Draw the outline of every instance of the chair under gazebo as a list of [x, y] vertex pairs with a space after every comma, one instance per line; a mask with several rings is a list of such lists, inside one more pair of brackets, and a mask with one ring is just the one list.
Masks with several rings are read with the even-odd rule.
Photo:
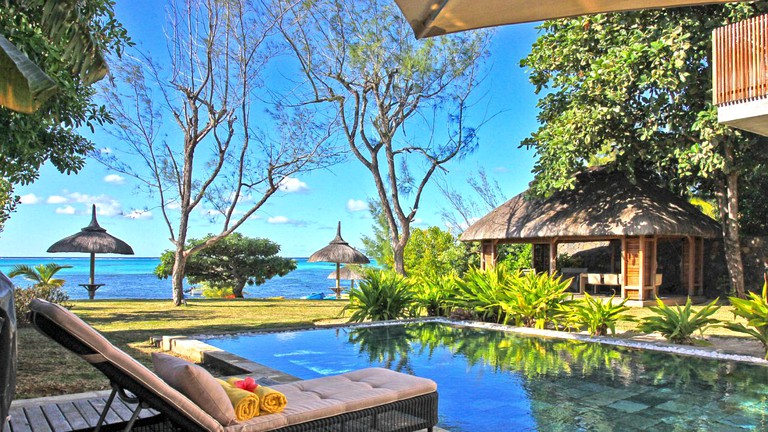
[[525, 193], [520, 194], [495, 209], [469, 227], [460, 237], [462, 241], [477, 241], [481, 243], [481, 268], [487, 268], [496, 264], [498, 245], [506, 243], [528, 243], [533, 245], [533, 269], [554, 274], [557, 267], [557, 245], [563, 243], [592, 242], [597, 241], [612, 242], [620, 252], [614, 271], [607, 273], [583, 274], [583, 283], [606, 284], [621, 288], [621, 297], [645, 303], [655, 298], [662, 274], [658, 273], [658, 246], [660, 242], [677, 242], [680, 250], [680, 285], [688, 296], [704, 295], [704, 239], [720, 237], [721, 233], [719, 224], [682, 198], [641, 178], [633, 182], [624, 174], [601, 167], [587, 170], [577, 175], [573, 189], [559, 191], [544, 199], [528, 199]]

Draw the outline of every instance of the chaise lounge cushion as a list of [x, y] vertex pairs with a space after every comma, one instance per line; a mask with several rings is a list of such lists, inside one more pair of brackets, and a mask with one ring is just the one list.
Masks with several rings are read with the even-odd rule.
[[196, 403], [199, 407], [212, 416], [220, 423], [226, 426], [236, 422], [236, 415], [232, 403], [220, 383], [207, 371], [199, 366], [177, 357], [160, 353], [152, 353], [152, 359], [156, 372], [164, 381]]
[[369, 368], [336, 375], [272, 386], [272, 388], [285, 394], [288, 404], [282, 413], [260, 416], [239, 424], [225, 427], [225, 431], [250, 432], [263, 431], [334, 416], [344, 413], [378, 406], [405, 399], [428, 394], [436, 391], [436, 384], [431, 380], [404, 374], [381, 368]]

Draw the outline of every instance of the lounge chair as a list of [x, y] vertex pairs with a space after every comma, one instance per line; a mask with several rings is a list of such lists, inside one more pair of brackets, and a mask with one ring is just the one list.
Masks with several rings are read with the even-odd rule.
[[[137, 405], [133, 418], [121, 426], [124, 430], [219, 431], [223, 432], [280, 431], [410, 431], [425, 429], [431, 430], [437, 422], [437, 393], [434, 381], [378, 368], [363, 369], [344, 374], [273, 386], [274, 389], [285, 394], [288, 404], [282, 413], [256, 417], [251, 420], [225, 425], [130, 356], [114, 346], [98, 332], [64, 307], [41, 300], [34, 300], [30, 305], [30, 320], [36, 328], [88, 362], [109, 377], [113, 390], [102, 415], [101, 424], [115, 395]], [[134, 429], [134, 422], [141, 410], [149, 407], [159, 412], [155, 424]]]

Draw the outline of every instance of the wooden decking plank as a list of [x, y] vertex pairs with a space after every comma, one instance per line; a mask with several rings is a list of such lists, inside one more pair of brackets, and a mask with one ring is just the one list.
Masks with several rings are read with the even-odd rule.
[[58, 404], [58, 407], [74, 431], [75, 430], [84, 429], [90, 426], [72, 402], [65, 402]]
[[31, 407], [27, 407], [23, 409], [26, 415], [30, 425], [31, 429], [35, 432], [53, 432], [50, 427], [40, 406], [35, 406]]
[[11, 417], [10, 428], [12, 432], [31, 432], [32, 430], [27, 418], [26, 419], [26, 415], [20, 407], [15, 409], [11, 409], [9, 413]]
[[122, 399], [116, 397], [112, 404], [112, 408], [116, 414], [120, 417], [122, 421], [126, 421], [130, 420], [135, 405], [128, 406]]
[[95, 426], [98, 421], [100, 415], [94, 408], [86, 399], [78, 400], [73, 402], [75, 406], [89, 426]]
[[155, 416], [159, 414], [159, 412], [153, 409], [143, 409], [139, 414], [138, 418], [142, 418], [141, 419]]
[[41, 408], [43, 413], [52, 429], [57, 432], [68, 432], [73, 430], [71, 426], [59, 408], [58, 404], [50, 404], [48, 405], [42, 405]]
[[[90, 404], [94, 407], [97, 412], [101, 413], [106, 406], [106, 398], [95, 398], [89, 400]], [[119, 423], [123, 420], [110, 408], [107, 412], [105, 420], [106, 424]], [[97, 419], [98, 422], [98, 416]]]

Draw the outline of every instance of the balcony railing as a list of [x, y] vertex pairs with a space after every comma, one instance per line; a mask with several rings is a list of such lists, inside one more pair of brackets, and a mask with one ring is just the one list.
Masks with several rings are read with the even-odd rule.
[[750, 101], [760, 98], [768, 97], [768, 14], [753, 18], [716, 29], [713, 33], [713, 94], [714, 104], [720, 106]]

